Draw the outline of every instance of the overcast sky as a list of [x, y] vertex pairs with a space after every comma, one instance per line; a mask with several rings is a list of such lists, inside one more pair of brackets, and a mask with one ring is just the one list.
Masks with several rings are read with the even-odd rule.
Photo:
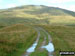
[[45, 5], [53, 7], [58, 7], [66, 9], [73, 11], [75, 11], [75, 0], [0, 0], [0, 9], [2, 9], [14, 7], [24, 5]]

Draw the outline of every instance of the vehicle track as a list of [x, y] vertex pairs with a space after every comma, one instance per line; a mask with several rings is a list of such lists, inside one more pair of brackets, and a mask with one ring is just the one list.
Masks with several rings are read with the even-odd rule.
[[[25, 55], [23, 56], [31, 56], [29, 55], [33, 52], [35, 52], [36, 46], [38, 49], [39, 47], [37, 47], [39, 41], [40, 39], [40, 34], [41, 36], [40, 32], [42, 32], [44, 39], [41, 45], [41, 46], [40, 50], [44, 51], [45, 48], [48, 52], [48, 56], [55, 56], [53, 55], [54, 51], [54, 46], [52, 42], [52, 39], [50, 35], [47, 31], [40, 27], [38, 27], [34, 29], [38, 32], [37, 40], [36, 38], [36, 40], [31, 47], [27, 49]], [[48, 37], [48, 44], [46, 46], [47, 40]]]
[[25, 54], [22, 56], [28, 56], [33, 52], [34, 52], [36, 47], [37, 47], [40, 36], [40, 31], [36, 28], [34, 29], [37, 31], [38, 35], [36, 40], [31, 47], [27, 49]]
[[54, 46], [52, 42], [52, 39], [50, 35], [47, 31], [42, 28], [40, 29], [43, 30], [48, 36], [49, 41], [48, 45], [42, 46], [42, 48], [45, 48], [48, 52], [48, 56], [55, 56], [53, 55], [54, 51]]

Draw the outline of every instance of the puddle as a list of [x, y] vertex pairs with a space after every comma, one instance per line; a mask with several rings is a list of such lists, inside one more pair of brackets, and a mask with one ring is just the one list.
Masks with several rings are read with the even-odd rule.
[[37, 39], [36, 40], [31, 47], [26, 50], [26, 52], [25, 56], [29, 56], [32, 52], [35, 52], [36, 47], [37, 47], [40, 36], [40, 32], [36, 29], [36, 30], [38, 33]]
[[36, 40], [31, 47], [27, 49], [28, 54], [29, 53], [34, 52], [39, 40], [40, 34], [40, 33], [36, 28], [36, 30], [38, 33], [37, 39]]
[[35, 43], [26, 51], [29, 52], [34, 52], [37, 45], [37, 43]]
[[43, 48], [44, 48], [49, 52], [54, 52], [54, 47], [53, 43], [49, 43], [48, 45], [40, 47]]
[[35, 52], [35, 49], [38, 44], [37, 40], [31, 47], [26, 50], [26, 54], [23, 56], [28, 56], [33, 52]]
[[[49, 56], [53, 56], [54, 48], [54, 46], [52, 42], [52, 39], [48, 32], [41, 28], [39, 29], [43, 30], [48, 36], [49, 41], [48, 45], [44, 46], [44, 45], [40, 48], [44, 48], [48, 51], [49, 55]], [[38, 33], [37, 39], [36, 40], [31, 47], [26, 50], [26, 55], [24, 56], [28, 56], [33, 52], [35, 52], [36, 47], [37, 47], [40, 36], [40, 32], [36, 29], [36, 30]], [[44, 40], [43, 44], [45, 42]], [[46, 41], [46, 38], [45, 39]]]
[[49, 55], [49, 56], [53, 56], [54, 50], [54, 46], [52, 42], [52, 39], [49, 33], [42, 28], [39, 29], [43, 30], [48, 36], [49, 41], [48, 45], [40, 47], [43, 48], [44, 48], [48, 51]]

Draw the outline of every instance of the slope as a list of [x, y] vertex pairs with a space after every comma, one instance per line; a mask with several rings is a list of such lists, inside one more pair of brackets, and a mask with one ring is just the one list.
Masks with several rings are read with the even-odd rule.
[[26, 6], [22, 6], [13, 8], [6, 9], [2, 11], [0, 11], [0, 25], [8, 25], [22, 23], [27, 24], [25, 23], [32, 24], [61, 24], [59, 25], [63, 24], [61, 25], [66, 24], [71, 25], [75, 24], [75, 12], [70, 11], [63, 9], [55, 7], [50, 7], [42, 5], [24, 5]]

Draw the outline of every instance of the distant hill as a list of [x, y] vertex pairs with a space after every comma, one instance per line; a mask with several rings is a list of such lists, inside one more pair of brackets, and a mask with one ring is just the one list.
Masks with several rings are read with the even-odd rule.
[[18, 24], [22, 23], [25, 24], [54, 24], [54, 25], [58, 24], [62, 25], [60, 24], [64, 25], [68, 24], [66, 25], [74, 25], [75, 23], [75, 12], [63, 9], [55, 7], [50, 7], [42, 5], [26, 5], [24, 6], [23, 6], [12, 8], [7, 9], [3, 10], [0, 11], [0, 25], [5, 25]]

